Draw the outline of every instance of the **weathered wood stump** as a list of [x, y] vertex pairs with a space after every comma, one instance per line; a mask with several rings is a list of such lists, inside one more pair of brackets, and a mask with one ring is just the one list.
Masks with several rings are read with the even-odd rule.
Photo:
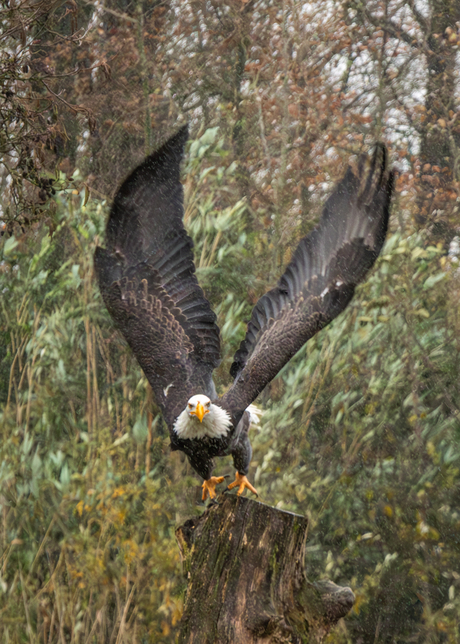
[[188, 581], [187, 595], [178, 644], [297, 644], [321, 642], [332, 626], [351, 609], [355, 598], [350, 588], [338, 586], [328, 581], [310, 583], [306, 578], [304, 566], [308, 519], [292, 513], [281, 511], [250, 499], [229, 495], [219, 498], [219, 504], [209, 507], [201, 517], [188, 521], [176, 531]]

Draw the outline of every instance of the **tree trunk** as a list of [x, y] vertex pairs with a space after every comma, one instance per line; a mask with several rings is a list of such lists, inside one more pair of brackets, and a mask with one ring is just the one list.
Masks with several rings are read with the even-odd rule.
[[420, 176], [418, 190], [416, 222], [423, 226], [430, 223], [434, 226], [434, 230], [443, 237], [448, 233], [448, 226], [457, 226], [458, 212], [457, 202], [458, 160], [460, 141], [460, 116], [456, 108], [455, 92], [457, 81], [457, 22], [460, 18], [460, 0], [430, 0], [431, 11], [430, 20], [425, 22], [427, 76], [424, 118], [421, 123]]
[[350, 588], [337, 586], [329, 581], [310, 583], [305, 576], [304, 561], [308, 522], [306, 518], [289, 512], [284, 512], [249, 499], [226, 494], [221, 503], [209, 507], [201, 517], [187, 521], [176, 532], [188, 581], [187, 595], [178, 644], [255, 644], [320, 643], [331, 627], [351, 609], [355, 598]]

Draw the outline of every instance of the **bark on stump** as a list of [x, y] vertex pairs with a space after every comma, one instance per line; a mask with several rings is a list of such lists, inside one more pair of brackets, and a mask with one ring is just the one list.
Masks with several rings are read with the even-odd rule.
[[188, 581], [187, 595], [178, 644], [288, 644], [320, 643], [334, 624], [350, 610], [355, 598], [350, 588], [340, 587], [329, 581], [311, 583], [306, 578], [304, 567], [305, 549], [308, 522], [305, 517], [276, 509], [253, 500], [232, 495], [219, 497], [219, 504], [209, 507], [201, 517], [187, 521], [176, 532]]

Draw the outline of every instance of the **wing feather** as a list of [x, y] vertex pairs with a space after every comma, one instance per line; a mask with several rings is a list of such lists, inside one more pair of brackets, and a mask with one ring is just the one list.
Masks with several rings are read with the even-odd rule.
[[196, 279], [193, 257], [193, 243], [183, 227], [183, 190], [180, 180], [180, 165], [188, 134], [185, 126], [156, 152], [145, 159], [124, 182], [115, 196], [106, 229], [106, 249], [98, 248], [95, 255], [95, 266], [101, 292], [107, 308], [129, 344], [153, 388], [157, 402], [161, 407], [169, 426], [185, 406], [189, 397], [198, 391], [215, 398], [215, 390], [212, 381], [212, 371], [220, 363], [220, 338], [215, 316]]
[[394, 180], [393, 173], [387, 171], [387, 153], [384, 144], [377, 144], [370, 162], [361, 157], [356, 175], [350, 167], [345, 176], [325, 204], [320, 224], [307, 236], [302, 239], [277, 286], [261, 297], [254, 309], [247, 328], [246, 336], [235, 355], [230, 374], [235, 378], [232, 388], [221, 398], [221, 405], [229, 410], [235, 422], [249, 405], [306, 341], [340, 314], [351, 300], [356, 286], [365, 276], [374, 263], [383, 245], [388, 227], [389, 209]]

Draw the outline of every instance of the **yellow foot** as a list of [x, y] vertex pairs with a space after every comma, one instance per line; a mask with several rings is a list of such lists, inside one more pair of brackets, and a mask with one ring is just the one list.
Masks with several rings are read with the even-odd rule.
[[215, 489], [216, 485], [224, 481], [224, 476], [219, 477], [210, 477], [210, 479], [204, 481], [202, 485], [203, 492], [202, 493], [202, 500], [205, 501], [209, 494], [210, 500], [216, 498], [216, 494]]
[[245, 475], [242, 475], [236, 472], [235, 481], [228, 486], [229, 491], [238, 485], [238, 490], [237, 495], [241, 495], [246, 487], [258, 497], [258, 493], [256, 490], [248, 480]]

